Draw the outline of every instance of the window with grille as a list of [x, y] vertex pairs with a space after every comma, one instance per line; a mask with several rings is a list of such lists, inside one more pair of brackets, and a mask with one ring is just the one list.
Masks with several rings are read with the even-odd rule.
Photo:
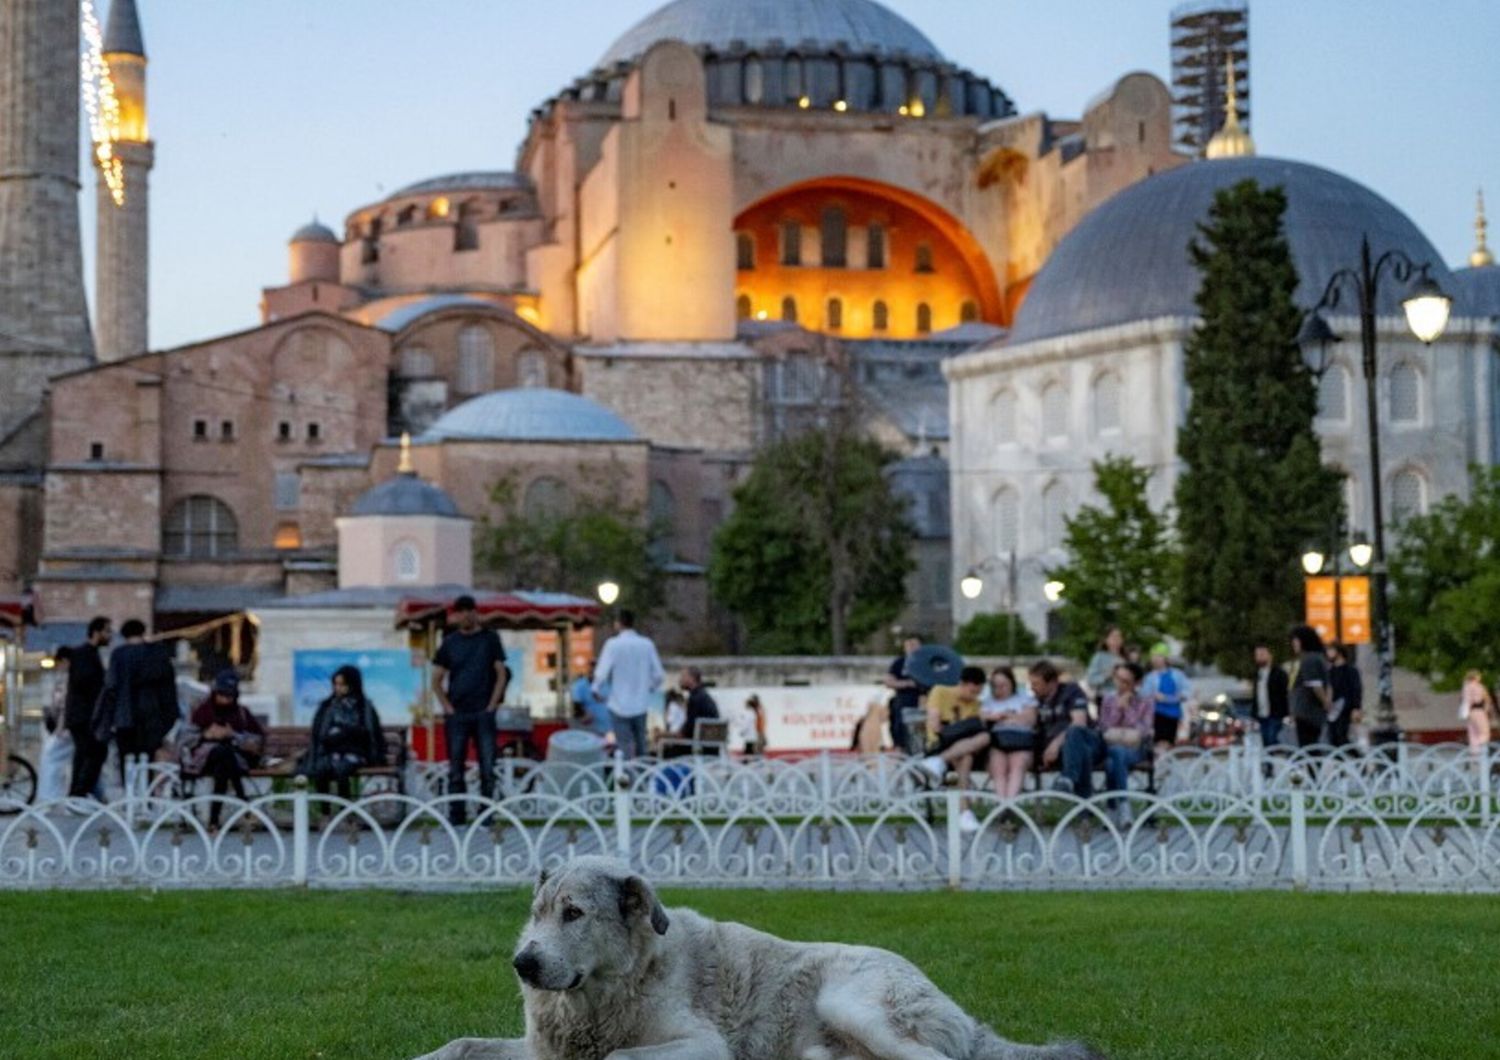
[[935, 271], [933, 259], [932, 245], [924, 242], [917, 245], [915, 251], [915, 271], [919, 273], [931, 273]]
[[825, 267], [843, 268], [847, 263], [847, 222], [844, 210], [834, 205], [823, 209], [821, 216], [821, 264]]
[[838, 298], [829, 298], [827, 305], [827, 327], [832, 330], [837, 330], [843, 328], [843, 309], [842, 300]]
[[1420, 422], [1421, 416], [1421, 380], [1419, 370], [1411, 364], [1399, 364], [1392, 369], [1389, 377], [1391, 422], [1408, 424]]
[[1060, 483], [1051, 483], [1043, 493], [1043, 526], [1044, 546], [1049, 549], [1061, 547], [1064, 543], [1066, 535], [1066, 518], [1068, 498], [1066, 488]]
[[216, 498], [205, 495], [195, 495], [178, 501], [169, 511], [163, 527], [163, 553], [168, 556], [182, 558], [216, 558], [231, 555], [237, 550], [237, 523], [231, 510]]
[[521, 352], [518, 357], [517, 364], [518, 385], [522, 388], [541, 388], [547, 386], [547, 369], [545, 355], [539, 350], [529, 349]]
[[275, 507], [280, 511], [296, 511], [300, 506], [300, 474], [295, 471], [276, 472], [274, 491]]
[[659, 564], [671, 562], [675, 557], [676, 547], [676, 503], [674, 494], [666, 482], [654, 479], [649, 486], [648, 505], [650, 548], [653, 559]]
[[874, 269], [882, 269], [886, 267], [886, 230], [883, 225], [871, 224], [867, 229], [867, 267]]
[[1017, 401], [1014, 391], [1007, 389], [996, 394], [992, 400], [991, 417], [995, 437], [998, 444], [1007, 445], [1015, 443], [1017, 436], [1016, 418], [1017, 414]]
[[1324, 374], [1319, 382], [1318, 399], [1318, 417], [1324, 421], [1341, 422], [1347, 420], [1348, 410], [1348, 372], [1342, 365], [1332, 365]]
[[810, 355], [793, 353], [777, 364], [777, 399], [780, 404], [799, 405], [815, 404], [821, 399], [823, 386], [822, 364]]
[[916, 329], [918, 333], [923, 334], [931, 333], [932, 328], [932, 312], [930, 306], [926, 303], [919, 303], [916, 309]]
[[432, 376], [435, 372], [434, 356], [426, 349], [421, 347], [408, 347], [400, 353], [400, 374], [406, 378], [427, 378]]
[[466, 203], [460, 206], [458, 221], [455, 229], [454, 250], [465, 251], [477, 249], [480, 244], [478, 221], [478, 210], [477, 205]]
[[1008, 486], [997, 491], [992, 498], [991, 515], [996, 552], [1003, 556], [1017, 550], [1019, 546], [1020, 500], [1018, 491]]
[[523, 505], [526, 516], [531, 519], [543, 521], [556, 521], [566, 517], [572, 507], [567, 487], [561, 480], [545, 476], [533, 480], [526, 489]]
[[753, 270], [755, 266], [755, 244], [753, 234], [745, 232], [736, 234], [737, 266], [738, 270]]
[[798, 318], [796, 301], [792, 296], [787, 296], [782, 299], [781, 308], [781, 319], [786, 322], [796, 323]]
[[1041, 400], [1043, 423], [1043, 437], [1054, 440], [1066, 438], [1069, 429], [1068, 422], [1068, 399], [1066, 391], [1060, 383], [1050, 383], [1042, 391]]
[[1393, 523], [1399, 525], [1425, 513], [1425, 481], [1420, 473], [1412, 469], [1406, 469], [1396, 473], [1392, 480], [1391, 489], [1391, 510]]
[[1099, 434], [1117, 433], [1121, 427], [1120, 382], [1119, 377], [1110, 371], [1097, 377], [1093, 385], [1093, 413], [1095, 432]]
[[780, 226], [781, 250], [781, 264], [788, 266], [800, 266], [802, 262], [801, 247], [801, 227], [798, 221], [785, 221]]
[[412, 542], [401, 542], [394, 547], [392, 555], [393, 572], [395, 580], [401, 582], [417, 582], [421, 575], [421, 553]]
[[874, 304], [872, 310], [872, 326], [875, 331], [886, 331], [889, 326], [889, 314], [887, 304], [882, 300], [877, 300]]
[[493, 341], [488, 329], [480, 325], [470, 325], [461, 330], [458, 337], [458, 364], [456, 385], [459, 391], [466, 394], [475, 394], [487, 392], [493, 388], [493, 368], [494, 352]]

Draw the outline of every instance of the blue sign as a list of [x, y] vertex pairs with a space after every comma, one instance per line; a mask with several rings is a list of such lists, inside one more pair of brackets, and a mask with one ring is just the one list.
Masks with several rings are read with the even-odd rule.
[[423, 669], [412, 665], [412, 653], [404, 650], [298, 650], [293, 652], [293, 719], [296, 724], [309, 725], [318, 707], [331, 693], [332, 674], [342, 666], [351, 665], [360, 670], [365, 692], [385, 724], [410, 724], [412, 708], [421, 702]]

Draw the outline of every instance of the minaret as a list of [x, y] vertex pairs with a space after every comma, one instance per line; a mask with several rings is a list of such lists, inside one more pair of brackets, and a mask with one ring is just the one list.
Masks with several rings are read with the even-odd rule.
[[1469, 258], [1470, 267], [1478, 268], [1494, 265], [1494, 257], [1487, 245], [1487, 223], [1482, 188], [1477, 192], [1477, 201], [1475, 225], [1476, 245]]
[[1225, 107], [1226, 115], [1224, 124], [1210, 140], [1204, 152], [1208, 159], [1254, 156], [1255, 146], [1250, 134], [1243, 129], [1240, 123], [1234, 60], [1232, 56], [1227, 60], [1227, 91]]
[[0, 442], [38, 408], [47, 376], [88, 364], [94, 356], [82, 275], [79, 214], [80, 11], [78, 3], [55, 0], [0, 0], [0, 380]]
[[112, 0], [104, 33], [102, 50], [119, 108], [118, 137], [112, 145], [113, 156], [120, 160], [122, 185], [112, 188], [97, 165], [96, 327], [100, 360], [115, 360], [144, 352], [148, 349], [148, 177], [154, 161], [154, 148], [147, 129], [146, 68], [147, 62], [135, 0]]

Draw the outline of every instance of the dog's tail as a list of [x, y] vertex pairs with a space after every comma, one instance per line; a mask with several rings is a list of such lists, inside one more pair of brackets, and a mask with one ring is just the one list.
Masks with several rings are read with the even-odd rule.
[[1107, 1060], [1102, 1053], [1082, 1043], [1065, 1042], [1039, 1046], [1018, 1044], [1001, 1038], [986, 1027], [982, 1027], [970, 1060]]

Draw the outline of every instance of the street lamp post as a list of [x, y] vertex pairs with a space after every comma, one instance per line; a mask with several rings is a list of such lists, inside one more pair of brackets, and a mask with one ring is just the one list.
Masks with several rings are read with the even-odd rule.
[[1422, 343], [1430, 345], [1445, 329], [1452, 301], [1430, 276], [1431, 262], [1416, 264], [1401, 250], [1392, 248], [1374, 259], [1367, 235], [1361, 241], [1359, 266], [1337, 270], [1330, 278], [1319, 302], [1305, 318], [1298, 340], [1306, 356], [1315, 349], [1318, 359], [1315, 365], [1309, 356], [1308, 365], [1317, 379], [1327, 370], [1328, 345], [1339, 340], [1320, 313], [1338, 307], [1343, 290], [1352, 291], [1357, 303], [1366, 394], [1369, 462], [1373, 528], [1374, 624], [1379, 667], [1378, 686], [1379, 699], [1373, 740], [1380, 744], [1401, 739], [1393, 701], [1393, 633], [1389, 615], [1387, 554], [1386, 550], [1378, 414], [1378, 378], [1376, 318], [1380, 279], [1387, 273], [1397, 283], [1408, 284], [1414, 274], [1418, 277], [1410, 295], [1402, 302], [1409, 328]]
[[[983, 573], [1001, 563], [1005, 563], [1007, 575], [1007, 594], [1004, 613], [1008, 616], [1007, 630], [1009, 663], [1014, 666], [1016, 625], [1019, 619], [1017, 610], [1019, 571], [1021, 562], [1015, 550], [1010, 550], [1005, 557], [993, 555], [969, 567], [959, 584], [960, 592], [966, 599], [975, 600], [982, 594], [984, 586]], [[1062, 581], [1049, 577], [1043, 587], [1043, 594], [1049, 603], [1057, 603], [1064, 594], [1066, 586]], [[1037, 563], [1038, 568], [1046, 575], [1046, 568]]]

